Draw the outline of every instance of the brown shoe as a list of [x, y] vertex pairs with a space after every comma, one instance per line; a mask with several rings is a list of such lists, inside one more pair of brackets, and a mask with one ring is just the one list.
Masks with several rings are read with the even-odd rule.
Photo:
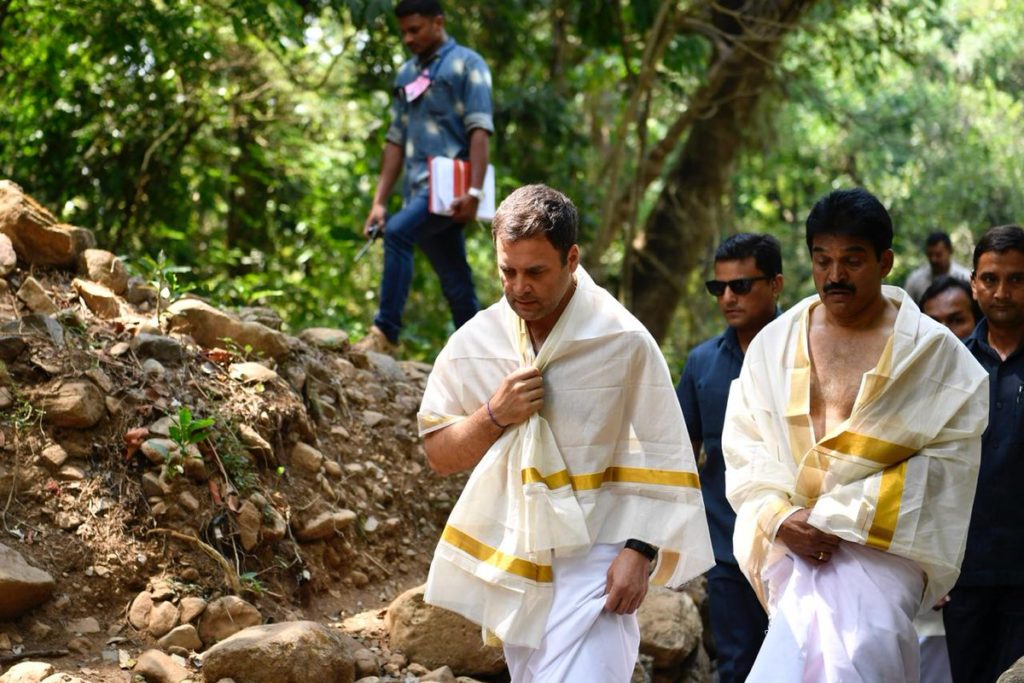
[[374, 324], [364, 337], [351, 348], [358, 353], [365, 353], [370, 351], [395, 356], [399, 349], [399, 345], [392, 343], [380, 329]]

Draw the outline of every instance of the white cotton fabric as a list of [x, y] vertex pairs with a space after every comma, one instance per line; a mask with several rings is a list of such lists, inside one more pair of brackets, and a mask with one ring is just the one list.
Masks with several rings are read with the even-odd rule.
[[746, 683], [918, 683], [920, 671], [918, 642], [912, 619], [917, 610], [924, 579], [919, 567], [912, 561], [852, 543], [842, 543], [828, 562], [815, 566], [799, 557], [788, 555], [771, 567], [772, 581], [777, 600], [767, 635]]
[[714, 563], [693, 454], [666, 363], [652, 337], [633, 316], [578, 268], [576, 291], [535, 358], [524, 324], [504, 299], [481, 312], [454, 334], [435, 362], [419, 413], [421, 435], [451, 425], [478, 410], [513, 370], [531, 364], [543, 371], [545, 391], [544, 409], [525, 422], [505, 431], [478, 463], [453, 511], [432, 562], [425, 595], [426, 601], [464, 615], [509, 644], [539, 647], [552, 600], [552, 558], [584, 554], [596, 543], [620, 543], [634, 537], [662, 549], [653, 581], [675, 587], [703, 572]]
[[923, 315], [902, 289], [885, 286], [882, 293], [899, 307], [891, 337], [875, 369], [865, 374], [850, 417], [816, 441], [810, 419], [810, 362], [806, 347], [810, 310], [821, 303], [816, 295], [804, 300], [763, 329], [749, 347], [741, 374], [731, 387], [723, 434], [727, 496], [737, 513], [733, 547], [737, 560], [771, 615], [775, 607], [772, 567], [786, 555], [785, 545], [774, 541], [780, 521], [800, 507], [811, 508], [809, 524], [854, 544], [865, 545], [914, 561], [926, 575], [926, 583], [918, 599], [920, 608], [928, 609], [954, 585], [962, 560], [980, 460], [980, 438], [988, 419], [988, 375], [950, 331]]
[[547, 619], [543, 641], [539, 648], [505, 645], [504, 650], [507, 666], [513, 683], [558, 683], [576, 681], [590, 681], [604, 683], [629, 683], [638, 655], [640, 639], [639, 624], [635, 613], [620, 615], [605, 609], [607, 569], [623, 547], [619, 544], [596, 544], [587, 555], [571, 557], [556, 557], [553, 562], [554, 576], [553, 603]]

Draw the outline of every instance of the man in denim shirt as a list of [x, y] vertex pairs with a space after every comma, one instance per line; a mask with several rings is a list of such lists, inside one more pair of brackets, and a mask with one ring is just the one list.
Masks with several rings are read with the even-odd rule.
[[731, 382], [739, 376], [745, 352], [755, 335], [776, 316], [778, 298], [783, 285], [781, 248], [771, 235], [740, 234], [730, 237], [720, 245], [715, 255], [715, 279], [705, 284], [714, 297], [728, 325], [724, 333], [697, 346], [689, 355], [677, 392], [695, 454], [704, 449], [707, 458], [700, 471], [701, 488], [709, 523], [716, 564], [708, 573], [710, 624], [716, 647], [719, 679], [721, 683], [743, 682], [749, 673], [767, 630], [767, 615], [740, 569], [733, 554], [732, 537], [736, 516], [725, 496], [725, 469], [721, 441], [724, 418]]
[[[360, 350], [393, 351], [398, 342], [403, 313], [412, 280], [414, 245], [418, 245], [430, 260], [452, 312], [455, 327], [460, 327], [480, 309], [466, 255], [463, 224], [474, 219], [480, 202], [489, 153], [489, 135], [493, 133], [490, 71], [479, 54], [458, 44], [445, 33], [443, 13], [438, 0], [400, 0], [395, 9], [404, 44], [415, 55], [401, 66], [395, 82], [391, 124], [387, 133], [381, 173], [364, 231], [368, 237], [375, 226], [383, 226], [384, 264], [379, 307], [369, 334], [355, 347]], [[469, 193], [454, 200], [451, 218], [428, 213], [428, 159], [434, 156], [467, 159], [472, 163]], [[404, 167], [404, 208], [387, 219], [386, 201]]]
[[1024, 654], [1024, 507], [1020, 500], [1020, 490], [1024, 483], [1024, 230], [1015, 225], [991, 228], [975, 246], [972, 289], [985, 317], [965, 343], [990, 376], [990, 407], [989, 426], [983, 437], [979, 478], [960, 577], [943, 612], [953, 678], [958, 683], [991, 683]]

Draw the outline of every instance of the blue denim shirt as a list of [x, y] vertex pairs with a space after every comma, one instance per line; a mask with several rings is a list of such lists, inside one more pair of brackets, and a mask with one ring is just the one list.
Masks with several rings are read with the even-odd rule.
[[[404, 152], [404, 198], [407, 203], [411, 197], [428, 188], [428, 158], [434, 156], [469, 159], [469, 133], [477, 127], [494, 134], [490, 71], [480, 55], [448, 38], [436, 52], [423, 64], [415, 56], [404, 63], [397, 74], [393, 93], [392, 120], [386, 135], [387, 141], [400, 146]], [[403, 88], [417, 78], [425, 68], [429, 73], [431, 84], [425, 93], [410, 103], [406, 100]]]
[[959, 584], [975, 586], [1024, 585], [1024, 505], [1020, 498], [1024, 480], [1024, 345], [1002, 360], [989, 344], [987, 321], [983, 320], [965, 342], [976, 359], [990, 374], [990, 423], [983, 437], [979, 477]]
[[725, 467], [721, 443], [724, 418], [731, 382], [739, 376], [744, 358], [735, 332], [730, 326], [724, 333], [700, 344], [689, 355], [676, 391], [691, 440], [701, 439], [707, 458], [699, 475], [714, 553], [716, 560], [735, 564], [732, 539], [736, 516], [725, 495]]

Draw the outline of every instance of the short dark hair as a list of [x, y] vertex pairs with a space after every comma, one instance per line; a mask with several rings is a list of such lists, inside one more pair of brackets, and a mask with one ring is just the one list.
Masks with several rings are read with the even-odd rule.
[[977, 243], [973, 256], [973, 267], [975, 271], [981, 256], [988, 252], [1002, 253], [1011, 250], [1024, 251], [1024, 230], [1020, 226], [1011, 224], [990, 228]]
[[923, 310], [926, 303], [932, 299], [937, 297], [944, 292], [951, 289], [959, 289], [965, 293], [970, 303], [973, 316], [976, 324], [983, 316], [981, 310], [973, 296], [973, 294], [970, 284], [959, 278], [947, 274], [938, 277], [931, 284], [922, 295], [918, 303], [920, 308]]
[[777, 239], [770, 235], [766, 234], [739, 233], [729, 237], [720, 244], [715, 253], [714, 262], [734, 260], [742, 260], [753, 256], [757, 268], [766, 276], [773, 277], [782, 273], [782, 261], [781, 246]]
[[492, 220], [492, 239], [513, 242], [544, 235], [560, 253], [563, 264], [567, 262], [568, 252], [577, 241], [579, 217], [576, 207], [566, 195], [543, 184], [534, 184], [518, 188], [501, 202]]
[[868, 240], [873, 246], [877, 257], [892, 247], [893, 233], [893, 225], [889, 213], [876, 197], [862, 187], [845, 190], [834, 190], [817, 202], [806, 219], [806, 241], [808, 249], [812, 250], [813, 238], [818, 235], [837, 234]]
[[932, 231], [927, 237], [925, 243], [926, 249], [940, 243], [944, 244], [952, 252], [952, 244], [950, 236], [946, 232], [940, 231]]
[[394, 12], [395, 16], [400, 18], [417, 14], [427, 17], [434, 17], [444, 15], [439, 0], [400, 0], [395, 7]]

